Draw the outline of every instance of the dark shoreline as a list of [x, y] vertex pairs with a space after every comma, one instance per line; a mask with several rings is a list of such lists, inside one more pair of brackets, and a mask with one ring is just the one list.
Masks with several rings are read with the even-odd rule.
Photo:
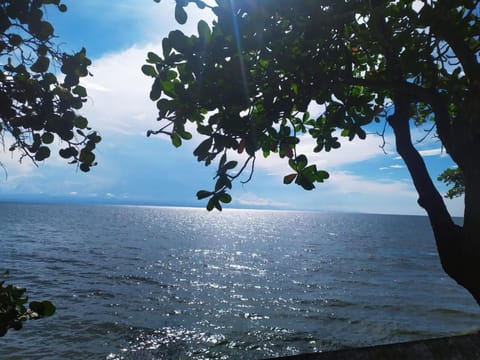
[[480, 331], [473, 334], [462, 335], [447, 337], [398, 343], [365, 347], [319, 353], [303, 354], [291, 356], [275, 358], [270, 360], [403, 360], [408, 359], [443, 360], [447, 360], [480, 359]]

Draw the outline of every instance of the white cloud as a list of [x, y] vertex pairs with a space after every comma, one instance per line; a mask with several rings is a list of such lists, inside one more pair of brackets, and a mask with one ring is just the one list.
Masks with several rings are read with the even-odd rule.
[[84, 0], [89, 3], [82, 7], [85, 12], [95, 17], [102, 13], [102, 22], [106, 15], [112, 22], [121, 19], [128, 19], [125, 23], [131, 24], [137, 34], [138, 44], [128, 48], [109, 53], [99, 58], [94, 59], [90, 71], [94, 76], [82, 80], [82, 84], [87, 88], [89, 99], [82, 111], [88, 117], [91, 127], [102, 132], [115, 132], [125, 134], [138, 134], [145, 135], [146, 131], [156, 126], [157, 111], [155, 103], [150, 100], [149, 95], [153, 79], [144, 75], [141, 71], [141, 66], [145, 64], [146, 55], [150, 51], [156, 52], [161, 55], [162, 51], [161, 41], [172, 30], [179, 29], [187, 34], [197, 33], [197, 23], [202, 18], [209, 22], [213, 19], [212, 13], [208, 9], [200, 10], [194, 5], [189, 5], [187, 9], [189, 19], [185, 25], [179, 25], [175, 20], [174, 13], [175, 1], [164, 1], [158, 4], [151, 1], [140, 5], [138, 0], [124, 0], [116, 2], [115, 6], [96, 0]]
[[83, 82], [87, 88], [89, 100], [84, 106], [82, 112], [88, 117], [91, 127], [102, 132], [116, 132], [124, 134], [140, 134], [145, 135], [146, 131], [155, 124], [156, 112], [155, 103], [150, 100], [149, 95], [152, 79], [144, 75], [140, 70], [145, 61], [147, 52], [157, 47], [153, 45], [148, 45], [141, 48], [134, 47], [118, 53], [108, 55], [94, 61], [91, 72], [95, 75]]
[[435, 148], [437, 149], [420, 150], [419, 152], [423, 157], [436, 156], [447, 156], [447, 155], [444, 149], [440, 148]]
[[336, 171], [331, 173], [331, 177], [326, 184], [321, 186], [327, 186], [331, 192], [346, 194], [368, 194], [378, 196], [390, 196], [393, 194], [405, 196], [416, 196], [416, 193], [413, 189], [410, 183], [398, 180], [394, 181], [387, 179], [379, 179], [371, 180], [358, 175], [354, 175], [346, 171]]
[[326, 211], [335, 211], [358, 212], [400, 214], [412, 214], [425, 215], [425, 211], [417, 205], [417, 200], [418, 196], [409, 179], [404, 180], [374, 179], [368, 178], [345, 171], [337, 171], [331, 173], [331, 177], [326, 183], [318, 185], [316, 190], [310, 193], [307, 200], [309, 209], [320, 209]]

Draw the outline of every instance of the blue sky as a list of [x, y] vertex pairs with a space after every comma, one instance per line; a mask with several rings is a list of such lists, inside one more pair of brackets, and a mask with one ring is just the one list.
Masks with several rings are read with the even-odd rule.
[[[64, 49], [71, 51], [86, 47], [93, 64], [90, 71], [95, 75], [84, 81], [90, 98], [83, 111], [89, 119], [91, 126], [101, 133], [103, 140], [97, 151], [98, 166], [86, 175], [58, 157], [52, 157], [37, 167], [25, 160], [19, 165], [18, 157], [9, 153], [0, 153], [0, 160], [6, 167], [9, 175], [0, 177], [0, 199], [9, 200], [76, 201], [193, 206], [205, 206], [194, 196], [198, 190], [212, 188], [215, 168], [197, 163], [191, 152], [201, 138], [197, 137], [176, 150], [167, 138], [145, 136], [147, 130], [156, 127], [156, 106], [148, 98], [151, 82], [140, 70], [148, 51], [158, 51], [163, 37], [171, 30], [179, 28], [186, 32], [196, 32], [196, 19], [209, 17], [208, 11], [200, 11], [193, 7], [189, 9], [190, 20], [183, 27], [174, 22], [174, 0], [162, 0], [159, 5], [152, 0], [125, 0], [107, 1], [95, 0], [65, 1], [69, 11], [59, 15], [53, 8], [46, 14], [54, 26]], [[416, 203], [417, 197], [407, 170], [395, 151], [393, 137], [387, 132], [386, 155], [380, 148], [383, 139], [372, 134], [364, 141], [343, 142], [342, 149], [329, 153], [311, 154], [311, 141], [304, 138], [300, 146], [319, 167], [330, 172], [332, 178], [309, 193], [294, 185], [283, 185], [283, 176], [290, 172], [285, 161], [274, 157], [258, 160], [252, 181], [244, 185], [237, 183], [232, 192], [233, 201], [230, 207], [258, 207], [265, 208], [405, 214], [425, 214]], [[430, 139], [418, 145], [434, 178], [454, 163], [441, 151], [440, 142]], [[463, 199], [445, 200], [452, 213], [458, 216], [463, 215]], [[419, 140], [423, 135], [423, 129], [414, 129], [414, 137]], [[438, 184], [441, 192], [447, 191], [442, 184]]]

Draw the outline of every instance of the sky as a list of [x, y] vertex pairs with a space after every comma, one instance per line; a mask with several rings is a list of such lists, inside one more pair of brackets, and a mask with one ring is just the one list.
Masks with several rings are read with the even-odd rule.
[[[174, 0], [162, 0], [159, 4], [151, 0], [118, 0], [114, 1], [92, 0], [64, 0], [69, 10], [62, 15], [52, 8], [45, 15], [52, 22], [64, 50], [74, 52], [85, 46], [93, 64], [90, 70], [93, 76], [83, 81], [90, 96], [82, 111], [92, 127], [100, 133], [103, 139], [96, 151], [98, 165], [85, 174], [59, 157], [54, 156], [36, 166], [25, 159], [20, 165], [17, 155], [0, 151], [0, 159], [7, 173], [0, 173], [0, 200], [81, 202], [186, 206], [205, 206], [205, 202], [196, 200], [196, 191], [203, 189], [211, 189], [214, 185], [215, 167], [198, 163], [192, 153], [202, 138], [198, 135], [178, 149], [172, 146], [169, 139], [156, 136], [146, 138], [146, 131], [156, 127], [156, 105], [148, 98], [152, 80], [140, 72], [148, 51], [161, 52], [161, 40], [172, 30], [179, 29], [187, 33], [196, 33], [196, 23], [201, 18], [211, 21], [212, 17], [208, 10], [200, 10], [193, 6], [188, 7], [189, 20], [183, 27], [174, 21]], [[333, 152], [312, 154], [312, 140], [303, 138], [298, 152], [307, 154], [309, 160], [330, 173], [330, 179], [312, 191], [306, 191], [295, 185], [283, 185], [283, 176], [290, 173], [287, 163], [274, 155], [266, 159], [259, 155], [252, 180], [246, 184], [235, 183], [232, 192], [233, 200], [229, 208], [259, 208], [424, 215], [424, 211], [417, 205], [417, 195], [405, 165], [396, 152], [392, 132], [387, 128], [385, 149], [381, 150], [382, 138], [370, 133], [366, 140], [342, 141], [342, 148]], [[437, 140], [430, 138], [417, 145], [434, 179], [446, 168], [454, 165]], [[463, 216], [463, 198], [445, 201], [453, 216]], [[413, 139], [422, 139], [425, 129], [414, 128]], [[436, 181], [440, 192], [445, 193], [447, 187]]]

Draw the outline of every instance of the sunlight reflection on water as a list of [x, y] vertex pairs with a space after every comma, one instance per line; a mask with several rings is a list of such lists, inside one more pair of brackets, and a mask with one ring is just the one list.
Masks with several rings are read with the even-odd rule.
[[4, 267], [11, 269], [11, 281], [27, 287], [32, 298], [52, 299], [58, 306], [57, 314], [50, 319], [28, 323], [23, 330], [0, 340], [0, 359], [14, 352], [25, 358], [158, 359], [250, 359], [422, 338], [446, 335], [478, 327], [479, 317], [477, 306], [464, 292], [441, 272], [427, 221], [421, 217], [412, 217], [226, 210], [222, 213], [208, 213], [202, 209], [37, 205], [1, 205], [0, 209], [7, 228], [0, 235]]

